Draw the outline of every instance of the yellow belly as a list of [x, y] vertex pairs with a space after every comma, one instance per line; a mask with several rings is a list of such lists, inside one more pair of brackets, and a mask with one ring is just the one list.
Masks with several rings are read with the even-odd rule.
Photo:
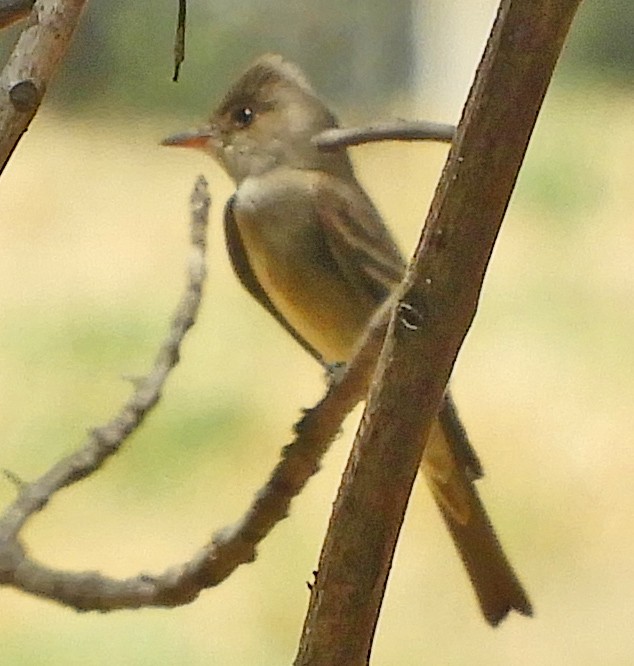
[[300, 270], [293, 270], [294, 266], [284, 266], [276, 262], [274, 258], [252, 250], [249, 254], [251, 266], [259, 282], [278, 311], [296, 331], [330, 363], [346, 361], [351, 355], [356, 341], [363, 330], [371, 313], [364, 301], [360, 302], [351, 288], [340, 275], [326, 272], [312, 266], [307, 275]]
[[346, 273], [330, 253], [324, 229], [317, 217], [316, 199], [323, 205], [333, 194], [327, 185], [332, 179], [327, 174], [291, 169], [279, 169], [275, 172], [245, 180], [237, 191], [233, 209], [235, 218], [252, 271], [275, 307], [295, 331], [320, 353], [326, 362], [346, 361], [352, 354], [355, 344], [378, 304], [348, 281]]

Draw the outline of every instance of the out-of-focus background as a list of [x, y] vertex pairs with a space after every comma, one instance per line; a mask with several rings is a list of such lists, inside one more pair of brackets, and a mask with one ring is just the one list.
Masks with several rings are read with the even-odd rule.
[[[0, 180], [0, 466], [31, 480], [80, 443], [87, 429], [106, 420], [131, 390], [122, 376], [140, 374], [148, 367], [183, 284], [187, 252], [188, 196], [197, 173], [206, 173], [214, 196], [209, 283], [203, 309], [157, 411], [103, 472], [62, 494], [29, 527], [24, 537], [36, 559], [66, 569], [97, 569], [119, 577], [160, 571], [191, 556], [215, 529], [237, 520], [277, 459], [301, 408], [313, 404], [324, 388], [320, 369], [238, 286], [227, 263], [221, 232], [221, 211], [232, 184], [203, 154], [160, 148], [162, 136], [200, 123], [231, 80], [261, 52], [278, 51], [299, 62], [346, 123], [397, 116], [456, 121], [495, 11], [495, 2], [430, 1], [190, 2], [187, 57], [178, 85], [170, 81], [176, 2], [134, 3], [112, 0], [90, 3], [68, 58], [39, 114]], [[486, 281], [480, 310], [456, 366], [453, 391], [488, 474], [479, 486], [506, 548], [535, 602], [535, 619], [511, 617], [496, 631], [484, 624], [456, 555], [423, 483], [414, 489], [376, 639], [375, 664], [631, 664], [634, 612], [634, 450], [634, 187], [634, 5], [627, 0], [583, 3], [541, 114]], [[353, 418], [317, 476], [293, 506], [292, 515], [261, 545], [259, 558], [187, 608], [85, 615], [9, 590], [0, 591], [0, 663], [17, 665], [202, 664], [273, 666], [292, 662], [302, 625], [310, 581], [355, 424]], [[407, 252], [413, 247], [447, 151], [442, 145], [383, 144], [353, 149], [359, 175]], [[8, 54], [20, 26], [0, 34], [2, 51]], [[13, 486], [0, 480], [0, 503], [11, 501]]]

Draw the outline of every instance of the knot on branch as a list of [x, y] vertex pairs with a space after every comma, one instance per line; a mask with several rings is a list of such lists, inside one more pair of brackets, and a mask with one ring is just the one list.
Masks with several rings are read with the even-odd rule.
[[19, 112], [31, 112], [35, 110], [40, 103], [42, 95], [33, 81], [29, 79], [25, 79], [15, 84], [9, 89], [9, 98], [14, 108]]
[[398, 318], [400, 322], [407, 330], [416, 331], [424, 325], [425, 319], [422, 312], [409, 303], [403, 302], [399, 302], [397, 310]]

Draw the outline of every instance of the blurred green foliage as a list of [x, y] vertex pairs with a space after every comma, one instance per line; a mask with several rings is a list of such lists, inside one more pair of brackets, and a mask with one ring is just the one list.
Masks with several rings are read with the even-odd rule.
[[[190, 0], [188, 7], [187, 50], [179, 84], [171, 83], [172, 51], [177, 11], [177, 0], [156, 0], [150, 4], [123, 0], [104, 0], [89, 3], [68, 57], [50, 96], [51, 102], [67, 110], [101, 109], [107, 113], [116, 107], [171, 112], [197, 109], [199, 116], [222, 93], [230, 79], [258, 54], [271, 51], [284, 53], [309, 71], [317, 89], [333, 100], [355, 100], [354, 106], [367, 102], [376, 105], [406, 90], [410, 82], [415, 45], [419, 28], [411, 18], [411, 0], [351, 2], [343, 4], [337, 0], [315, 0], [309, 3], [289, 3], [271, 0], [241, 2]], [[567, 74], [611, 78], [630, 85], [634, 83], [634, 3], [629, 0], [614, 0], [608, 3], [583, 2], [562, 61]], [[6, 55], [18, 32], [19, 26], [0, 35], [0, 55]]]
[[604, 80], [610, 80], [630, 86], [634, 85], [634, 3], [630, 0], [612, 0], [608, 2], [586, 2], [581, 5], [568, 46], [568, 64], [573, 71], [582, 72]]
[[282, 52], [312, 73], [316, 86], [327, 95], [340, 96], [345, 92], [366, 99], [396, 92], [407, 84], [411, 47], [409, 37], [408, 0], [341, 3], [336, 0], [320, 0], [310, 3], [282, 3], [277, 0], [237, 3], [220, 0], [213, 2], [189, 0], [186, 57], [178, 86], [171, 82], [177, 4], [176, 0], [157, 0], [150, 5], [119, 0], [89, 3], [53, 95], [55, 104], [75, 107], [98, 106], [100, 102], [150, 110], [205, 108], [225, 90], [229, 78], [209, 76], [206, 72], [226, 72], [229, 77], [243, 69], [250, 60], [265, 52]]

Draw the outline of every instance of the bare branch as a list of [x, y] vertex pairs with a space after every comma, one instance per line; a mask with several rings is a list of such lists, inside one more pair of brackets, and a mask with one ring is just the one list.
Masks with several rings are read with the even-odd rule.
[[34, 0], [0, 0], [0, 29], [2, 29], [21, 19], [26, 18], [30, 12], [34, 4]]
[[[21, 550], [16, 541], [19, 532], [29, 518], [42, 509], [56, 492], [94, 473], [118, 450], [123, 443], [139, 426], [160, 398], [163, 386], [170, 372], [179, 360], [179, 349], [185, 335], [195, 321], [202, 295], [202, 288], [205, 277], [206, 231], [210, 202], [204, 178], [200, 177], [192, 194], [192, 218], [190, 235], [192, 251], [188, 268], [188, 280], [185, 292], [173, 317], [169, 332], [158, 353], [152, 369], [148, 375], [137, 382], [134, 393], [112, 420], [105, 425], [92, 430], [86, 443], [74, 453], [60, 461], [39, 479], [32, 483], [21, 482], [16, 500], [7, 508], [0, 519], [0, 545], [5, 546], [0, 558], [5, 564], [2, 568], [2, 582], [14, 581], [17, 573], [6, 566], [7, 553], [17, 554]], [[27, 569], [26, 562], [21, 560], [19, 576], [23, 577]], [[41, 574], [38, 582], [42, 583]]]
[[283, 450], [282, 457], [266, 484], [257, 494], [250, 508], [237, 524], [219, 531], [207, 545], [189, 561], [171, 568], [159, 576], [140, 575], [131, 579], [116, 580], [95, 572], [73, 573], [50, 569], [29, 559], [18, 541], [6, 540], [0, 526], [0, 544], [6, 544], [0, 550], [0, 582], [80, 610], [97, 610], [104, 611], [151, 606], [175, 606], [193, 602], [202, 590], [220, 584], [239, 566], [255, 559], [257, 545], [277, 523], [286, 517], [291, 500], [298, 494], [312, 475], [318, 471], [321, 458], [338, 433], [345, 417], [365, 395], [386, 325], [387, 310], [368, 335], [365, 343], [340, 379], [332, 383], [326, 395], [315, 408], [306, 412], [302, 420], [296, 425], [296, 440]]
[[313, 142], [322, 150], [329, 151], [376, 141], [435, 141], [451, 143], [455, 135], [455, 126], [448, 124], [443, 124], [424, 121], [408, 122], [399, 120], [390, 122], [378, 123], [366, 127], [354, 128], [337, 128], [323, 131], [313, 138]]
[[35, 0], [31, 20], [22, 33], [0, 77], [0, 174], [3, 170], [24, 131], [26, 131], [40, 104], [50, 81], [68, 47], [86, 0]]
[[361, 665], [368, 664], [376, 624], [401, 524], [426, 441], [460, 347], [474, 317], [486, 267], [552, 72], [580, 0], [503, 0], [461, 120], [457, 135], [435, 195], [417, 251], [401, 286], [361, 424], [333, 510], [295, 664], [299, 666]]

